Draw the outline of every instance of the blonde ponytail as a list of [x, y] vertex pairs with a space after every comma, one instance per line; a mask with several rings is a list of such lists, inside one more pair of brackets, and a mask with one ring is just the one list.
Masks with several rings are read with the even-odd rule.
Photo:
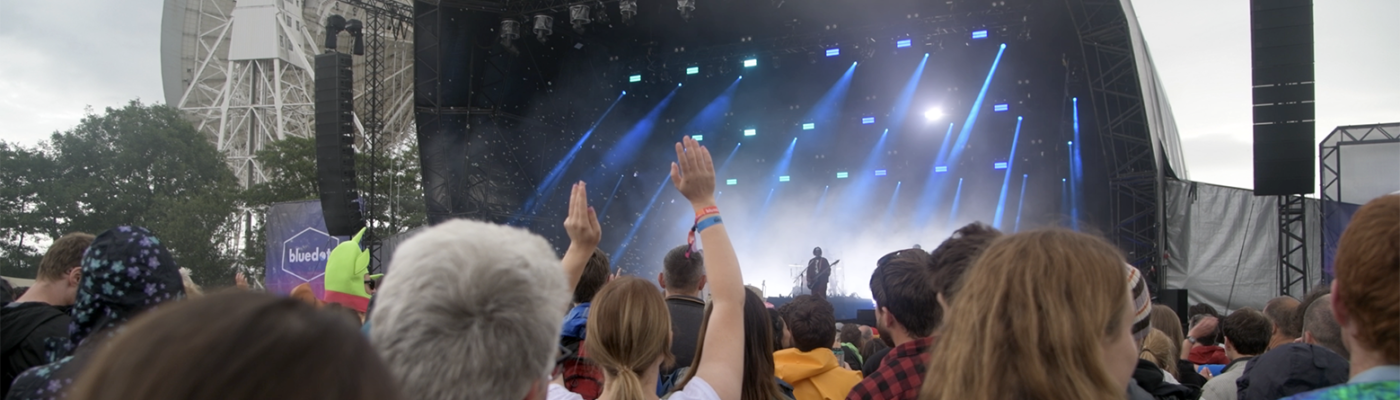
[[645, 387], [642, 378], [660, 360], [665, 365], [670, 364], [672, 359], [670, 352], [670, 323], [669, 312], [663, 299], [652, 283], [635, 277], [622, 277], [606, 284], [595, 296], [589, 312], [585, 345], [587, 356], [604, 369], [605, 377], [603, 391], [605, 397], [615, 400], [643, 400], [656, 389]]

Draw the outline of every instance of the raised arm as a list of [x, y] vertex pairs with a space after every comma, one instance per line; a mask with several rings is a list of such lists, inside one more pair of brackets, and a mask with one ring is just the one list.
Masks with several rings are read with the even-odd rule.
[[572, 186], [567, 218], [564, 222], [565, 229], [570, 239], [570, 245], [561, 261], [566, 277], [566, 282], [571, 293], [575, 289], [592, 254], [599, 244], [601, 237], [601, 228], [595, 212], [587, 203], [586, 183], [580, 181]]
[[[739, 400], [741, 393], [743, 366], [743, 340], [733, 340], [743, 336], [743, 318], [744, 288], [738, 261], [723, 221], [711, 221], [699, 224], [698, 235], [704, 246], [706, 275], [713, 303], [713, 309], [705, 335], [704, 354], [700, 361], [696, 375], [708, 383], [725, 400]], [[721, 214], [701, 215], [715, 210], [715, 175], [712, 157], [707, 149], [687, 136], [675, 146], [678, 160], [671, 167], [671, 177], [675, 186], [691, 203], [697, 215], [706, 220]]]

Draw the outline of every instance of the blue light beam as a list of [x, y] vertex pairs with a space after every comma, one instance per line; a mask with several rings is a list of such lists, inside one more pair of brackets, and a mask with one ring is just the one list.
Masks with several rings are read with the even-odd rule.
[[524, 214], [533, 214], [540, 203], [548, 201], [557, 187], [558, 182], [569, 168], [586, 141], [626, 94], [624, 91], [590, 127], [563, 158], [555, 165], [545, 179], [541, 181], [537, 188], [525, 205], [511, 220], [516, 221]]
[[647, 205], [636, 221], [634, 221], [630, 230], [620, 245], [612, 254], [614, 259], [621, 260], [624, 255], [627, 248], [632, 240], [652, 209], [661, 193], [668, 185], [670, 181], [670, 176], [668, 173], [665, 178], [654, 193]]
[[1005, 171], [1003, 183], [994, 218], [993, 226], [999, 229], [1002, 227], [1002, 223], [1006, 199], [1009, 188], [1009, 183], [1014, 167], [1016, 149], [1023, 118], [1018, 116], [1016, 128], [1010, 153]]
[[1019, 232], [1022, 212], [1024, 204], [1026, 184], [1026, 182], [1028, 179], [1028, 174], [1023, 174], [1023, 181], [1021, 187], [1017, 208], [1017, 212], [1014, 225], [1013, 232]]

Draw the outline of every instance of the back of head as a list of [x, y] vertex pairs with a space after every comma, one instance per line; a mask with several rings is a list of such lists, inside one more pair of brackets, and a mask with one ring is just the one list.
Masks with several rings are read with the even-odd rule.
[[914, 337], [928, 337], [942, 320], [943, 310], [936, 306], [938, 293], [934, 279], [935, 271], [931, 264], [932, 258], [922, 250], [908, 249], [888, 254], [877, 261], [877, 267], [871, 276], [870, 287], [877, 306], [885, 309]]
[[864, 342], [861, 330], [859, 325], [853, 323], [849, 323], [842, 326], [840, 333], [840, 341], [844, 343], [850, 343], [858, 348], [863, 345]]
[[[1400, 314], [1400, 239], [1400, 195], [1392, 194], [1375, 199], [1362, 206], [1354, 215], [1339, 241], [1334, 265], [1335, 275], [1333, 301], [1339, 303], [1339, 310], [1345, 310], [1347, 319], [1356, 327], [1355, 337], [1358, 346], [1377, 353], [1386, 365], [1400, 364], [1400, 318], [1395, 317]], [[1351, 349], [1351, 354], [1359, 353], [1358, 349]]]
[[427, 229], [402, 243], [393, 256], [391, 269], [377, 292], [371, 327], [372, 342], [399, 383], [407, 399], [443, 399], [467, 397], [519, 400], [553, 367], [561, 325], [569, 299], [563, 275], [553, 251], [543, 239], [522, 229], [466, 220], [451, 220]]
[[807, 352], [822, 348], [829, 348], [836, 335], [834, 309], [832, 305], [824, 299], [809, 295], [800, 295], [783, 306], [780, 310], [792, 336], [793, 346], [800, 351]]
[[1228, 344], [1232, 346], [1238, 354], [1247, 356], [1261, 354], [1267, 349], [1272, 333], [1272, 323], [1265, 315], [1251, 308], [1246, 307], [1235, 311], [1221, 321], [1221, 331]]
[[689, 245], [682, 245], [670, 250], [663, 259], [665, 286], [668, 291], [686, 293], [699, 290], [700, 277], [704, 274], [704, 258], [701, 252], [691, 250]]
[[83, 258], [81, 284], [78, 289], [70, 330], [71, 345], [76, 346], [91, 336], [111, 330], [148, 309], [165, 302], [184, 298], [184, 288], [178, 268], [172, 256], [159, 239], [144, 227], [122, 226], [104, 232], [95, 238]]
[[573, 303], [585, 303], [590, 302], [595, 295], [607, 281], [610, 273], [610, 261], [608, 256], [600, 249], [595, 249], [585, 266], [584, 270], [574, 290], [573, 297]]
[[1124, 389], [1105, 362], [1104, 344], [1127, 329], [1128, 299], [1127, 270], [1118, 249], [1099, 238], [1065, 230], [1044, 230], [1014, 234], [997, 239], [977, 258], [962, 281], [959, 297], [952, 302], [940, 339], [934, 347], [920, 399], [963, 399], [980, 398], [1097, 399], [1122, 398]]
[[384, 365], [351, 323], [296, 300], [246, 292], [230, 292], [179, 303], [138, 318], [95, 355], [73, 389], [71, 399], [133, 399], [166, 400], [217, 398], [224, 399], [252, 399], [285, 398], [339, 400], [399, 398], [398, 393]]
[[1220, 316], [1219, 312], [1211, 305], [1203, 303], [1199, 303], [1188, 307], [1187, 319], [1194, 319], [1196, 316], [1201, 315]]
[[1322, 295], [1304, 311], [1303, 329], [1317, 344], [1338, 354], [1342, 357], [1349, 359], [1350, 355], [1342, 340], [1341, 328], [1335, 319], [1332, 309], [1330, 295]]
[[1185, 339], [1179, 317], [1169, 306], [1158, 304], [1153, 306], [1151, 313], [1151, 323], [1152, 327], [1162, 332], [1173, 344], [1179, 345]]
[[1331, 285], [1330, 284], [1320, 284], [1315, 286], [1308, 290], [1307, 294], [1302, 298], [1293, 316], [1294, 320], [1293, 324], [1295, 324], [1305, 331], [1303, 328], [1306, 311], [1311, 305], [1321, 297], [1331, 293]]
[[1179, 357], [1179, 353], [1177, 348], [1179, 344], [1173, 342], [1169, 336], [1160, 330], [1153, 328], [1149, 332], [1144, 341], [1142, 350], [1139, 354], [1140, 358], [1151, 362], [1166, 371], [1174, 377], [1178, 376], [1177, 367], [1177, 361]]
[[951, 302], [956, 294], [958, 284], [965, 272], [974, 259], [978, 255], [997, 238], [1003, 235], [1000, 231], [979, 222], [975, 222], [960, 228], [930, 253], [935, 274], [934, 283], [934, 290], [944, 295], [945, 300]]
[[672, 362], [673, 357], [670, 353], [670, 340], [671, 328], [669, 312], [664, 300], [654, 285], [647, 281], [633, 277], [621, 277], [606, 284], [595, 297], [589, 312], [585, 345], [585, 352], [605, 371], [606, 377], [602, 397], [625, 400], [642, 399], [650, 389], [643, 387], [641, 377], [661, 359], [664, 367]]
[[1264, 308], [1263, 312], [1280, 332], [1285, 336], [1291, 338], [1301, 337], [1301, 325], [1296, 323], [1295, 316], [1300, 310], [1298, 309], [1300, 302], [1296, 299], [1289, 296], [1279, 296], [1267, 302]]
[[774, 351], [781, 350], [783, 349], [783, 345], [782, 340], [784, 335], [783, 332], [787, 329], [784, 321], [780, 313], [775, 309], [767, 309], [771, 326], [773, 346]]
[[72, 232], [64, 235], [52, 243], [41, 260], [36, 277], [36, 281], [44, 281], [53, 282], [62, 280], [69, 270], [75, 267], [79, 267], [84, 253], [94, 240], [96, 236], [81, 232]]

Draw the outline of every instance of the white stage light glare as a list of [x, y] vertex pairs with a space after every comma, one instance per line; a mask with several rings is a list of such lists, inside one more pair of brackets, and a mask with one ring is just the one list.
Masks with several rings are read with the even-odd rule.
[[943, 111], [939, 108], [935, 107], [927, 110], [923, 114], [926, 119], [930, 121], [935, 121], [941, 119], [943, 116]]

